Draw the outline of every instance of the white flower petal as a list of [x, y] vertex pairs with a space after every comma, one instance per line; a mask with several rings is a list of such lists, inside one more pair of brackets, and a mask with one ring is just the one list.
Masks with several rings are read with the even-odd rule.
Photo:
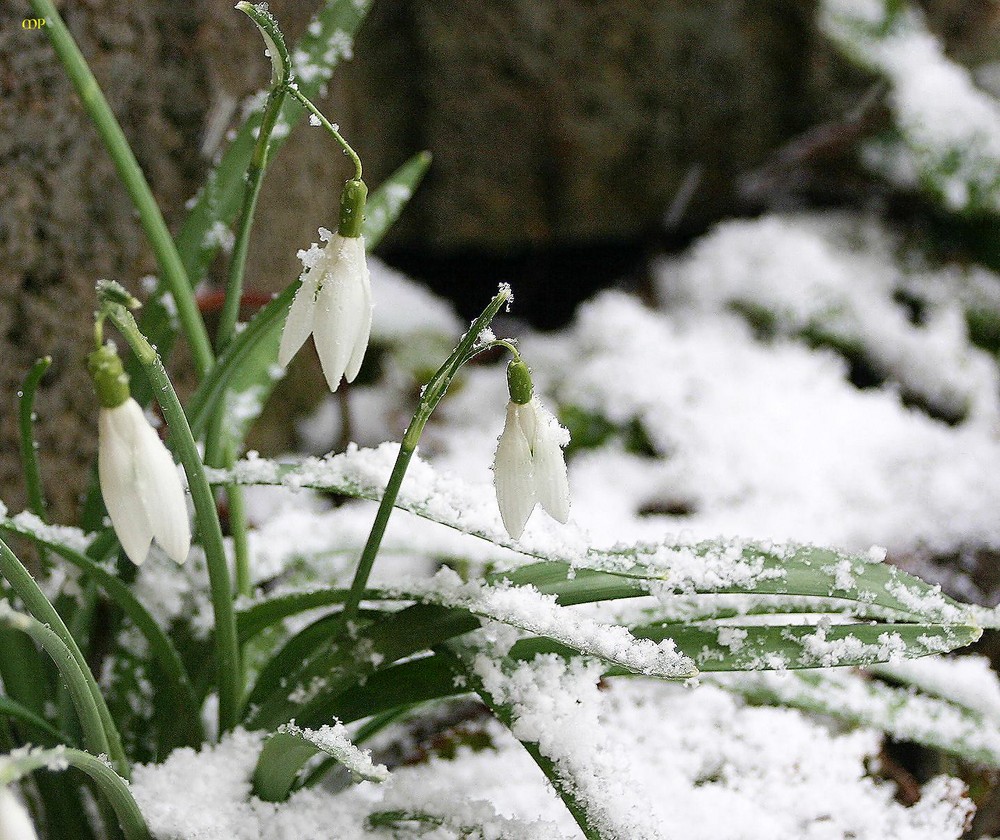
[[136, 462], [137, 493], [144, 507], [154, 537], [170, 557], [178, 563], [185, 562], [190, 549], [191, 534], [184, 492], [177, 469], [170, 454], [153, 429], [146, 423], [137, 433]]
[[535, 437], [532, 449], [534, 487], [539, 503], [553, 518], [562, 523], [566, 523], [569, 516], [569, 491], [567, 469], [560, 442], [560, 428], [554, 417], [539, 404], [536, 404], [535, 427]]
[[286, 367], [313, 330], [316, 292], [323, 270], [323, 262], [318, 266], [308, 269], [303, 273], [301, 285], [295, 296], [286, 319], [279, 348], [278, 361], [282, 367]]
[[37, 834], [27, 811], [11, 790], [5, 785], [0, 785], [0, 839], [5, 840], [37, 840]]
[[356, 341], [364, 322], [365, 294], [356, 262], [352, 257], [354, 245], [343, 246], [348, 241], [336, 234], [331, 240], [326, 249], [337, 248], [338, 257], [327, 264], [327, 271], [317, 298], [314, 319], [314, 340], [324, 374], [331, 392], [336, 392], [354, 350]]
[[520, 415], [526, 408], [508, 402], [506, 422], [497, 447], [494, 465], [494, 477], [497, 499], [504, 526], [512, 538], [517, 539], [521, 536], [528, 518], [536, 502], [531, 455], [528, 441], [523, 433]]
[[359, 237], [352, 241], [357, 242], [355, 258], [358, 265], [358, 276], [362, 285], [363, 299], [361, 314], [362, 319], [350, 358], [347, 364], [344, 375], [347, 382], [353, 382], [362, 364], [369, 343], [373, 311], [373, 306], [370, 285], [370, 278], [366, 260], [363, 237]]
[[525, 437], [529, 444], [529, 448], [533, 447], [536, 435], [537, 422], [536, 413], [540, 407], [537, 398], [533, 397], [528, 403], [518, 406], [517, 416], [519, 425]]
[[101, 409], [99, 413], [98, 473], [103, 498], [115, 531], [126, 555], [137, 565], [145, 560], [154, 535], [137, 488], [135, 449], [138, 423], [149, 428], [141, 409], [133, 399], [129, 398], [120, 406], [109, 409]]

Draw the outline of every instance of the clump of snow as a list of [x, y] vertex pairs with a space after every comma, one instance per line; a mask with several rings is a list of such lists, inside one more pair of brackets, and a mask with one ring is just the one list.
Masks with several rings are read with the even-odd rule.
[[[25, 510], [10, 518], [10, 524], [15, 528], [23, 533], [46, 542], [63, 545], [77, 552], [84, 553], [87, 549], [93, 537], [77, 527], [48, 524], [31, 511]], [[0, 513], [0, 518], [6, 518], [6, 507]]]
[[970, 71], [946, 58], [941, 43], [928, 31], [921, 12], [911, 4], [903, 4], [889, 17], [889, 5], [881, 0], [825, 0], [820, 5], [819, 23], [824, 32], [854, 61], [883, 75], [890, 84], [890, 100], [895, 120], [906, 144], [897, 151], [907, 151], [913, 167], [932, 186], [949, 209], [956, 211], [983, 209], [994, 211], [1000, 210], [1000, 103], [987, 92], [976, 87]]
[[504, 581], [497, 585], [485, 586], [477, 582], [464, 582], [453, 570], [444, 568], [427, 581], [404, 582], [399, 589], [407, 598], [413, 596], [446, 606], [464, 608], [476, 615], [516, 627], [529, 633], [554, 639], [583, 653], [595, 656], [634, 672], [668, 678], [693, 676], [697, 671], [691, 659], [677, 651], [673, 641], [665, 640], [658, 643], [634, 637], [625, 627], [603, 624], [559, 606], [554, 595], [544, 595], [532, 586], [513, 586]]
[[[702, 679], [759, 702], [783, 705], [829, 715], [858, 725], [875, 727], [900, 740], [938, 746], [950, 752], [957, 752], [969, 760], [995, 766], [1000, 759], [1000, 728], [993, 719], [943, 697], [919, 693], [908, 687], [895, 688], [844, 669], [827, 671], [770, 673], [764, 672], [702, 675]], [[907, 666], [898, 663], [891, 665], [879, 665], [874, 670], [891, 676], [894, 669]], [[921, 663], [936, 660], [915, 660]]]
[[[894, 786], [868, 777], [865, 765], [877, 757], [880, 739], [876, 730], [863, 729], [837, 734], [798, 712], [749, 706], [710, 684], [692, 690], [643, 680], [617, 681], [605, 692], [594, 686], [598, 672], [589, 666], [544, 660], [529, 671], [490, 682], [496, 692], [519, 706], [518, 735], [545, 745], [562, 771], [572, 774], [578, 794], [596, 799], [594, 813], [614, 836], [714, 840], [723, 836], [752, 840], [816, 840], [853, 835], [857, 840], [958, 840], [972, 806], [956, 781], [939, 778], [924, 787], [921, 802], [908, 809], [894, 800]], [[370, 813], [397, 809], [438, 815], [446, 824], [429, 837], [458, 840], [457, 825], [481, 825], [484, 837], [579, 838], [580, 831], [525, 752], [495, 723], [488, 728], [496, 747], [482, 752], [461, 748], [453, 761], [435, 757], [423, 764], [398, 767], [383, 784], [363, 783], [335, 793], [317, 787], [296, 791], [287, 803], [264, 803], [251, 796], [251, 777], [265, 734], [235, 731], [196, 752], [188, 748], [175, 751], [161, 764], [134, 767], [131, 788], [157, 840], [257, 840], [262, 837], [293, 837], [303, 840], [357, 840], [373, 836], [365, 821]], [[545, 691], [557, 687], [577, 694]]]
[[[372, 340], [377, 342], [394, 343], [408, 340], [418, 333], [440, 334], [456, 340], [462, 328], [462, 323], [450, 305], [432, 294], [423, 287], [388, 266], [378, 258], [372, 257], [369, 261], [373, 297], [378, 301], [373, 313]], [[408, 191], [404, 196], [401, 191], [397, 197], [401, 204], [409, 197]]]
[[334, 756], [356, 776], [369, 781], [385, 781], [390, 775], [385, 765], [373, 763], [369, 750], [362, 750], [353, 743], [346, 727], [338, 722], [321, 726], [317, 729], [303, 728], [296, 726], [294, 720], [278, 727], [277, 732], [295, 736], [310, 743], [327, 754]]
[[880, 675], [898, 680], [977, 712], [990, 720], [994, 726], [1000, 726], [1000, 681], [987, 658], [979, 656], [964, 656], [948, 659], [937, 657], [909, 660], [877, 666], [873, 670]]
[[919, 325], [912, 323], [907, 309], [893, 297], [919, 282], [922, 288], [952, 282], [950, 272], [913, 271], [897, 262], [898, 242], [874, 221], [833, 214], [815, 214], [721, 223], [681, 258], [661, 262], [658, 271], [661, 294], [672, 306], [691, 307], [702, 313], [737, 306], [767, 320], [766, 328], [782, 336], [818, 334], [833, 342], [855, 347], [878, 372], [943, 412], [955, 415], [970, 413], [991, 418], [997, 417], [998, 375], [990, 356], [971, 346], [960, 305], [954, 299], [928, 302]]

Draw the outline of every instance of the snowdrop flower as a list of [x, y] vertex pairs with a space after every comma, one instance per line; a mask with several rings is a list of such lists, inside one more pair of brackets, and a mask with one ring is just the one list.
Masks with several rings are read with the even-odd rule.
[[184, 490], [172, 457], [129, 392], [128, 379], [113, 345], [107, 343], [91, 355], [88, 364], [101, 405], [99, 416], [98, 469], [100, 487], [112, 524], [125, 553], [137, 565], [144, 561], [154, 538], [174, 561], [184, 563], [190, 550], [191, 536]]
[[510, 395], [504, 428], [499, 440], [493, 469], [497, 499], [503, 524], [512, 538], [519, 539], [537, 501], [557, 521], [566, 523], [569, 513], [569, 493], [567, 473], [562, 448], [568, 441], [568, 434], [532, 393], [532, 384], [527, 366], [519, 359], [508, 364], [508, 387]]
[[5, 840], [37, 840], [37, 835], [26, 809], [6, 785], [0, 785], [0, 839]]
[[368, 344], [372, 320], [372, 303], [364, 240], [360, 232], [365, 191], [362, 181], [349, 181], [345, 187], [339, 231], [336, 235], [323, 228], [318, 230], [325, 247], [315, 246], [301, 254], [305, 267], [300, 286], [288, 314], [281, 340], [278, 358], [279, 364], [286, 367], [311, 333], [329, 389], [335, 393], [342, 377], [348, 382], [353, 381], [361, 366]]

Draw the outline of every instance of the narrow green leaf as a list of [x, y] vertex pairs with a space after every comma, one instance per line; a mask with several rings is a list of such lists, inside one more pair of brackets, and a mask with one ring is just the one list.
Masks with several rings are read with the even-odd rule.
[[124, 583], [85, 555], [65, 544], [52, 539], [53, 528], [31, 528], [32, 521], [23, 515], [12, 519], [0, 519], [0, 531], [17, 534], [32, 540], [68, 561], [90, 577], [118, 606], [148, 642], [151, 655], [163, 672], [164, 684], [157, 686], [157, 696], [172, 707], [172, 717], [182, 738], [178, 745], [199, 743], [203, 737], [201, 730], [199, 709], [189, 677], [179, 654], [170, 638]]
[[86, 682], [91, 695], [100, 715], [107, 743], [110, 747], [108, 753], [118, 769], [126, 774], [128, 766], [117, 727], [97, 684], [79, 647], [60, 616], [27, 570], [2, 539], [0, 541], [0, 575], [4, 576], [31, 615], [54, 632], [70, 652]]
[[[943, 595], [939, 586], [932, 586], [868, 553], [856, 554], [802, 544], [771, 544], [735, 539], [627, 545], [609, 549], [585, 547], [586, 534], [567, 529], [566, 545], [576, 542], [582, 547], [557, 551], [525, 541], [512, 541], [496, 528], [483, 527], [481, 517], [468, 517], [468, 511], [482, 508], [482, 491], [457, 484], [452, 477], [435, 476], [431, 465], [422, 465], [434, 478], [398, 495], [395, 506], [421, 517], [553, 565], [532, 564], [497, 576], [518, 585], [529, 583], [570, 603], [590, 588], [607, 591], [610, 597], [625, 597], [610, 576], [634, 581], [631, 594], [688, 595], [695, 593], [801, 596], [856, 602], [867, 611], [876, 606], [899, 621], [944, 624], [979, 623], [980, 612]], [[362, 451], [308, 459], [299, 466], [259, 460], [238, 465], [223, 478], [238, 483], [306, 487], [359, 498], [381, 500], [383, 488], [362, 465], [368, 453]], [[584, 571], [608, 576], [595, 578]]]
[[[578, 777], [574, 778], [572, 762], [560, 761], [558, 739], [549, 738], [548, 749], [544, 753], [538, 742], [518, 738], [525, 750], [544, 774], [576, 822], [586, 840], [604, 840], [599, 826], [607, 822], [602, 806], [593, 796], [588, 795], [588, 789], [595, 786], [591, 779], [588, 784]], [[444, 650], [443, 655], [452, 659], [455, 674], [464, 678], [467, 683], [480, 697], [496, 718], [514, 734], [516, 730], [517, 714], [515, 707], [494, 695], [486, 686], [476, 670], [469, 652], [450, 644]], [[498, 672], [506, 677], [517, 664], [504, 657], [496, 661]], [[562, 745], [563, 750], [571, 749], [569, 745]], [[580, 738], [585, 739], [587, 734], [581, 733]], [[578, 745], [574, 744], [572, 749], [577, 749]]]
[[326, 754], [347, 768], [355, 781], [383, 782], [389, 777], [388, 770], [382, 765], [374, 765], [369, 754], [352, 743], [344, 726], [339, 723], [325, 725], [316, 730], [300, 728], [292, 724], [284, 725], [266, 741], [254, 772], [253, 793], [265, 801], [278, 802], [287, 798], [301, 769], [308, 760], [320, 753]]
[[[980, 637], [981, 631], [974, 627], [897, 624], [838, 624], [822, 627], [798, 625], [734, 625], [726, 624], [713, 629], [668, 625], [634, 628], [636, 637], [658, 640], [671, 639], [679, 650], [692, 658], [701, 672], [789, 670], [871, 665], [903, 658], [910, 659], [945, 652], [971, 643]], [[579, 655], [576, 651], [542, 637], [519, 641], [510, 652], [513, 658], [528, 659], [542, 652], [555, 652], [565, 656]], [[615, 667], [607, 672], [612, 675], [628, 675], [629, 671]]]
[[44, 738], [48, 738], [54, 743], [63, 743], [67, 741], [67, 736], [53, 727], [50, 723], [22, 704], [6, 696], [0, 695], [0, 715], [18, 720], [38, 733]]
[[350, 722], [371, 716], [382, 714], [401, 707], [409, 707], [434, 700], [446, 698], [471, 691], [465, 681], [456, 677], [452, 662], [439, 654], [436, 653], [399, 663], [376, 672], [352, 690], [328, 699], [325, 704], [317, 707], [318, 716], [335, 717], [345, 722]]
[[989, 767], [1000, 768], [1000, 727], [997, 722], [946, 700], [915, 692], [909, 688], [896, 688], [849, 671], [799, 672], [783, 675], [752, 674], [711, 675], [705, 679], [754, 703], [785, 706], [830, 716], [854, 725], [874, 727], [901, 741], [909, 741], [931, 747]]
[[334, 614], [321, 617], [296, 633], [283, 644], [266, 662], [258, 674], [252, 689], [248, 693], [244, 704], [247, 709], [260, 705], [268, 696], [277, 692], [288, 679], [292, 675], [315, 655], [318, 648], [329, 643], [334, 636], [340, 615]]
[[[237, 624], [239, 641], [244, 644], [259, 633], [288, 617], [313, 609], [342, 603], [347, 595], [347, 589], [312, 589], [302, 592], [286, 593], [264, 599], [242, 610], [237, 613]], [[365, 598], [378, 598], [377, 592], [368, 591]]]
[[45, 519], [46, 505], [37, 454], [37, 446], [34, 436], [34, 424], [35, 420], [34, 399], [38, 386], [51, 364], [52, 358], [47, 356], [36, 361], [25, 380], [19, 393], [19, 421], [21, 457], [29, 508], [40, 518]]
[[358, 628], [351, 639], [341, 641], [340, 647], [333, 640], [294, 672], [284, 675], [270, 693], [255, 705], [248, 706], [246, 725], [250, 728], [272, 729], [294, 718], [302, 726], [319, 726], [328, 720], [325, 711], [330, 699], [361, 684], [379, 669], [403, 658], [411, 656], [478, 627], [480, 621], [463, 610], [452, 610], [437, 606], [416, 604]]
[[13, 610], [4, 601], [0, 606], [0, 624], [10, 629], [25, 633], [44, 650], [56, 666], [67, 686], [84, 734], [84, 740], [90, 750], [97, 754], [110, 754], [110, 748], [99, 709], [95, 703], [86, 677], [72, 653], [56, 632], [33, 617]]
[[52, 749], [25, 749], [0, 757], [0, 784], [10, 784], [37, 770], [60, 771], [73, 767], [87, 774], [110, 803], [127, 840], [150, 840], [150, 834], [143, 817], [128, 787], [127, 782], [102, 760], [86, 752], [69, 747], [60, 746]]

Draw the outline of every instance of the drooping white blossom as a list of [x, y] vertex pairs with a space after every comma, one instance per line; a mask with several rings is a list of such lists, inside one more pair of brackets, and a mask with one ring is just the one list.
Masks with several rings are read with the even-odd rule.
[[5, 840], [38, 840], [38, 837], [27, 811], [7, 785], [0, 785], [0, 839]]
[[320, 239], [326, 243], [322, 249], [315, 247], [306, 253], [306, 268], [286, 321], [280, 344], [278, 362], [286, 366], [311, 333], [330, 391], [336, 391], [342, 377], [350, 383], [356, 377], [366, 352], [372, 321], [372, 298], [363, 236], [347, 237], [319, 228]]
[[100, 409], [99, 420], [98, 471], [102, 494], [113, 526], [125, 553], [137, 565], [144, 561], [154, 538], [173, 560], [184, 563], [190, 547], [191, 534], [184, 492], [177, 469], [168, 451], [134, 399], [130, 397], [116, 407]]
[[567, 471], [562, 448], [568, 441], [568, 434], [534, 396], [527, 403], [519, 404], [512, 400], [507, 404], [506, 422], [498, 443], [493, 469], [498, 504], [504, 526], [513, 539], [519, 538], [536, 503], [540, 504], [557, 522], [566, 523], [569, 515], [569, 493]]

